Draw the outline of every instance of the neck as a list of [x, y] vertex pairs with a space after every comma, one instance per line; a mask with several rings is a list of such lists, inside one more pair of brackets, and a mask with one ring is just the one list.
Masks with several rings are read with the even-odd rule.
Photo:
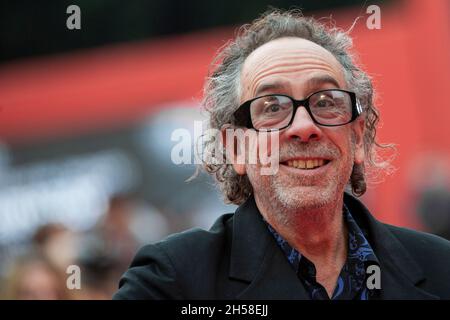
[[346, 225], [343, 220], [342, 208], [343, 206], [343, 198], [332, 201], [328, 204], [318, 208], [299, 210], [292, 212], [285, 212], [281, 215], [273, 210], [264, 210], [268, 208], [255, 197], [256, 202], [259, 209], [264, 217], [270, 224], [289, 244], [314, 263], [319, 273], [332, 273], [339, 272], [345, 262], [347, 254], [347, 244], [348, 238]]

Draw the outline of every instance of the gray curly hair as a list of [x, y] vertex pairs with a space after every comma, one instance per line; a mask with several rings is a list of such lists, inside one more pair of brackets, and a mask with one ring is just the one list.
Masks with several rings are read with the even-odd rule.
[[[354, 56], [349, 51], [352, 46], [352, 40], [347, 33], [335, 27], [328, 27], [313, 18], [303, 16], [300, 10], [281, 11], [272, 9], [250, 24], [245, 25], [240, 28], [235, 39], [221, 48], [211, 64], [211, 71], [205, 82], [202, 105], [209, 115], [209, 128], [220, 130], [224, 124], [237, 125], [233, 113], [239, 107], [240, 89], [240, 73], [244, 62], [250, 53], [262, 45], [274, 39], [285, 37], [297, 37], [309, 40], [323, 47], [333, 54], [343, 67], [345, 78], [349, 87], [355, 92], [364, 110], [365, 126], [363, 141], [366, 158], [365, 164], [354, 165], [350, 180], [348, 184], [354, 195], [359, 196], [365, 193], [367, 175], [365, 171], [366, 166], [370, 167], [373, 172], [383, 170], [388, 171], [391, 167], [388, 160], [383, 160], [377, 151], [381, 148], [393, 148], [393, 145], [383, 145], [376, 142], [376, 130], [379, 119], [379, 113], [373, 102], [374, 91], [369, 76], [356, 65]], [[218, 156], [217, 148], [218, 138], [204, 142], [203, 167], [209, 174], [213, 175], [224, 197], [226, 202], [240, 205], [252, 194], [253, 190], [247, 175], [238, 175], [230, 164], [225, 161], [226, 153], [221, 145], [222, 151]], [[213, 161], [215, 157], [223, 157], [222, 161]]]

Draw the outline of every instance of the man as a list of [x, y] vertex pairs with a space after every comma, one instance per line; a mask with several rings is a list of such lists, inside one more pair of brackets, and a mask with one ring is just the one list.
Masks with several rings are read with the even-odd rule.
[[[436, 236], [383, 224], [375, 219], [358, 199], [344, 191], [348, 185], [356, 196], [363, 194], [366, 188], [366, 168], [374, 170], [384, 165], [377, 161], [376, 150], [384, 146], [375, 142], [375, 130], [378, 120], [378, 113], [372, 101], [373, 91], [370, 79], [355, 64], [349, 52], [351, 41], [347, 34], [337, 29], [328, 29], [313, 19], [302, 17], [298, 11], [271, 11], [242, 30], [238, 37], [224, 48], [215, 60], [216, 67], [206, 84], [204, 104], [210, 114], [210, 127], [222, 130], [223, 136], [229, 128], [243, 128], [247, 132], [255, 132], [277, 138], [279, 149], [269, 147], [267, 153], [279, 157], [279, 168], [271, 174], [262, 174], [262, 161], [223, 163], [208, 161], [204, 167], [215, 176], [227, 201], [240, 205], [235, 213], [221, 216], [209, 231], [195, 229], [171, 236], [161, 242], [141, 248], [122, 280], [114, 299], [443, 299], [450, 299], [450, 242]], [[226, 159], [235, 159], [238, 152], [249, 152], [249, 146], [239, 140], [235, 144], [224, 138]], [[210, 141], [207, 150], [213, 150], [214, 142]]]

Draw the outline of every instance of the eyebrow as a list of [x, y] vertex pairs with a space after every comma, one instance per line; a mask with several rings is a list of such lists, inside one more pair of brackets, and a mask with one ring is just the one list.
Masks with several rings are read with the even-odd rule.
[[259, 96], [262, 93], [266, 91], [273, 90], [279, 90], [286, 87], [286, 82], [279, 81], [276, 81], [272, 82], [264, 83], [259, 86], [258, 87], [255, 93], [255, 96]]
[[319, 76], [315, 76], [311, 78], [307, 81], [307, 85], [309, 89], [314, 89], [320, 87], [325, 84], [330, 84], [335, 86], [338, 88], [340, 88], [340, 86], [337, 80], [332, 77], [328, 75], [321, 75]]
[[[320, 76], [315, 76], [307, 80], [307, 87], [308, 91], [318, 88], [325, 84], [330, 84], [338, 88], [340, 88], [338, 81], [332, 77], [328, 75], [318, 75]], [[258, 96], [263, 92], [271, 90], [272, 91], [279, 90], [285, 88], [288, 84], [283, 81], [276, 81], [272, 82], [262, 83], [257, 89], [254, 96]]]

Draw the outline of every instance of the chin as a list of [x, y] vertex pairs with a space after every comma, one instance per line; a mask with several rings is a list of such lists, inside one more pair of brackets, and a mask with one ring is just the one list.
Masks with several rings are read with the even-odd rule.
[[292, 211], [290, 210], [301, 211], [319, 209], [325, 206], [327, 206], [336, 199], [336, 190], [329, 190], [332, 188], [323, 188], [313, 186], [309, 187], [297, 187], [289, 188], [289, 190], [277, 190], [276, 195], [277, 200], [282, 206], [285, 210]]

